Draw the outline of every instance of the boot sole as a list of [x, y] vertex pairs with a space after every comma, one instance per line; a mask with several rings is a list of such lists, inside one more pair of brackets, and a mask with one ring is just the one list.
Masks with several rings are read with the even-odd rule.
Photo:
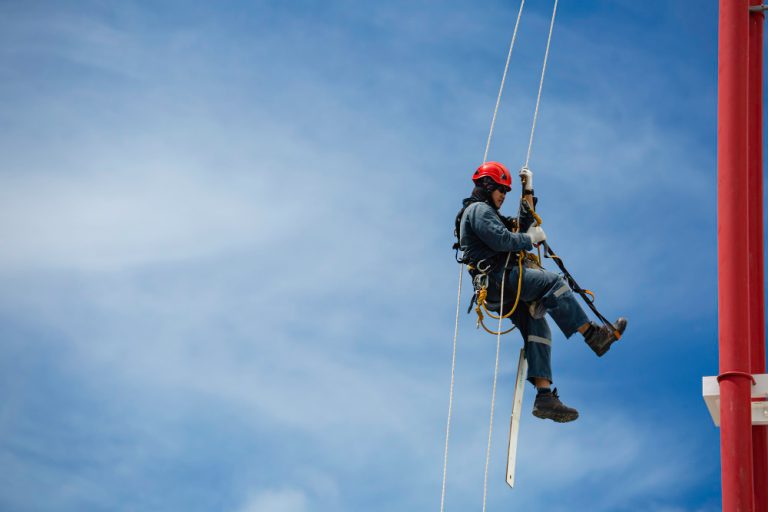
[[534, 410], [532, 413], [535, 417], [542, 419], [550, 419], [556, 422], [561, 423], [565, 423], [570, 422], [576, 420], [579, 416], [578, 412], [572, 413], [548, 413], [541, 411]]

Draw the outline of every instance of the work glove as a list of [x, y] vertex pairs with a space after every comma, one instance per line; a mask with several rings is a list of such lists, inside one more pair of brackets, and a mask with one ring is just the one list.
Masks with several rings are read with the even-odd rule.
[[531, 170], [526, 167], [522, 167], [519, 173], [519, 175], [523, 183], [524, 191], [534, 191], [533, 184], [533, 174]]
[[525, 233], [531, 238], [531, 242], [533, 245], [537, 245], [542, 242], [546, 240], [546, 235], [544, 231], [540, 226], [536, 225], [532, 225]]

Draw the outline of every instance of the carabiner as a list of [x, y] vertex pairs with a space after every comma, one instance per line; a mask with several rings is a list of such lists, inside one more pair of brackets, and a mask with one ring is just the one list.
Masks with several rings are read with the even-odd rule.
[[482, 290], [488, 288], [488, 275], [485, 273], [480, 273], [475, 276], [473, 281], [473, 285], [476, 291]]
[[493, 263], [489, 262], [485, 263], [487, 261], [484, 259], [479, 261], [478, 261], [475, 266], [478, 272], [482, 274], [486, 274], [491, 268]]

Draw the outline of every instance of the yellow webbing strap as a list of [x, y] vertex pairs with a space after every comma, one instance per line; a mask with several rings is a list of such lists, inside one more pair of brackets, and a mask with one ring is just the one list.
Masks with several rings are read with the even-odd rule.
[[[514, 304], [510, 311], [502, 316], [496, 315], [487, 309], [486, 302], [487, 292], [487, 288], [483, 288], [478, 291], [477, 298], [477, 304], [475, 310], [478, 316], [478, 325], [483, 327], [486, 332], [493, 335], [506, 334], [514, 330], [514, 327], [502, 332], [493, 331], [484, 324], [484, 317], [483, 310], [490, 318], [499, 319], [509, 318], [515, 311], [518, 305], [521, 292], [522, 274], [522, 261], [526, 257], [524, 252], [518, 253], [518, 280], [516, 296]], [[506, 272], [503, 278], [506, 279]]]
[[514, 326], [507, 330], [499, 332], [498, 331], [494, 331], [488, 328], [484, 323], [483, 315], [481, 311], [477, 311], [478, 313], [478, 325], [482, 327], [487, 333], [494, 335], [503, 335], [512, 332], [515, 328]]
[[539, 227], [540, 226], [543, 224], [543, 221], [541, 217], [532, 209], [530, 209], [530, 212], [536, 221]]

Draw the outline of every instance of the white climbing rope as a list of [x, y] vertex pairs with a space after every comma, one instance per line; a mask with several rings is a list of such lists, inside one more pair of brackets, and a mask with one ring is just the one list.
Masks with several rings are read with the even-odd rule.
[[[460, 305], [464, 265], [461, 263], [459, 273], [459, 281], [457, 301], [451, 373], [448, 414], [446, 429], [446, 435], [444, 453], [444, 462], [442, 483], [440, 512], [444, 512], [446, 483], [447, 477], [447, 466], [450, 428], [452, 413], [452, 407], [454, 392], [454, 386], [456, 359], [456, 354]], [[483, 163], [486, 162], [493, 134], [496, 119], [512, 54], [525, 1], [521, 1], [507, 57], [499, 91], [493, 114], [486, 146], [483, 158]], [[497, 368], [498, 366], [498, 350], [497, 352]]]
[[483, 163], [486, 163], [496, 119], [508, 71], [512, 53], [517, 36], [518, 28], [524, 6], [525, 0], [521, 0], [521, 2], [518, 13], [508, 53], [502, 78], [493, 114], [490, 128], [486, 146], [483, 159]]
[[502, 278], [497, 336], [497, 342], [492, 391], [490, 415], [488, 438], [486, 456], [484, 476], [483, 497], [482, 512], [486, 512], [487, 488], [488, 476], [492, 439], [495, 402], [498, 374], [500, 349], [502, 326], [502, 322], [504, 315], [504, 297], [506, 278], [506, 271], [512, 253], [508, 252], [504, 265], [504, 272]]
[[459, 264], [459, 281], [455, 322], [455, 329], [454, 333], [450, 385], [448, 413], [445, 438], [444, 461], [442, 484], [440, 512], [444, 512], [447, 469], [448, 453], [450, 430], [452, 414], [452, 407], [454, 392], [454, 384], [456, 360], [458, 331], [460, 310], [460, 305], [464, 268], [464, 264]]
[[[449, 441], [454, 391], [457, 345], [460, 304], [463, 279], [464, 264], [460, 264], [455, 325], [453, 345], [448, 413], [446, 429], [440, 512], [445, 512], [445, 498]], [[486, 512], [488, 474], [492, 439], [496, 392], [498, 376], [505, 284], [506, 279], [502, 279], [501, 294], [501, 314], [498, 323], [496, 352], [492, 392], [489, 430], [485, 466], [482, 512]], [[483, 159], [484, 164], [487, 160], [496, 120], [516, 38], [525, 0], [521, 1], [512, 37], [492, 118]], [[555, 0], [548, 37], [530, 136], [526, 160], [524, 167], [528, 167], [530, 159], [535, 129], [537, 121], [540, 103], [558, 2]], [[510, 257], [510, 252], [505, 263], [505, 269]]]
[[524, 166], [524, 168], [527, 168], [530, 160], [534, 135], [536, 125], [537, 121], [540, 103], [543, 86], [547, 65], [548, 58], [551, 42], [554, 24], [557, 10], [558, 0], [555, 0], [550, 25], [546, 49], [543, 63], [538, 92], [530, 136], [526, 159]]
[[[487, 496], [487, 485], [492, 441], [493, 425], [496, 392], [498, 375], [504, 299], [506, 276], [502, 277], [500, 312], [497, 331], [497, 343], [491, 402], [491, 407], [485, 465], [482, 512], [486, 512]], [[547, 43], [537, 97], [526, 160], [524, 167], [527, 168], [530, 160], [534, 134], [537, 121], [541, 97], [551, 42], [558, 1], [555, 0], [550, 25]], [[506, 67], [505, 70], [493, 118], [484, 160], [486, 160], [496, 116], [507, 71]], [[507, 268], [511, 253], [508, 253], [504, 268]], [[513, 40], [513, 46], [517, 30], [517, 23]], [[509, 56], [506, 64], [509, 65]], [[510, 46], [510, 57], [512, 49]], [[520, 11], [522, 13], [522, 4]]]

